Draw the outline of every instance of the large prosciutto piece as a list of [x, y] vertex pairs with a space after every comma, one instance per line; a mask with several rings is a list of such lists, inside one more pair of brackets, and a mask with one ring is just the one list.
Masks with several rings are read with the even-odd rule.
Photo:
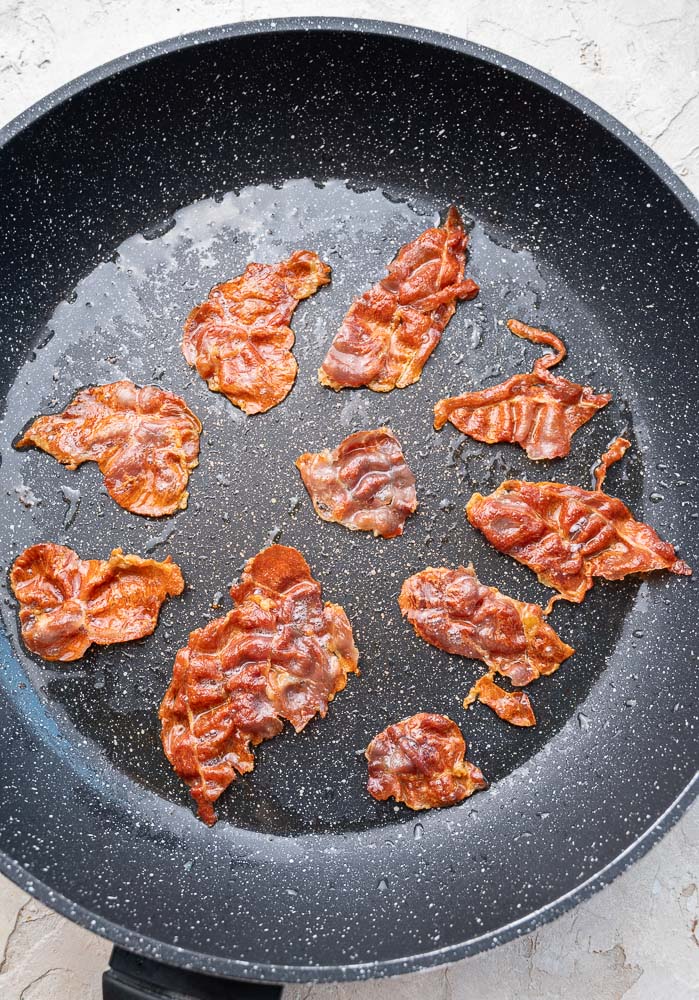
[[172, 680], [160, 707], [163, 748], [175, 771], [189, 786], [202, 820], [211, 826], [216, 820], [213, 804], [237, 776], [254, 768], [253, 747], [279, 733], [287, 719], [299, 733], [315, 715], [325, 716], [330, 700], [345, 687], [348, 673], [358, 672], [358, 656], [350, 625], [342, 607], [321, 601], [321, 585], [313, 578], [304, 557], [294, 548], [274, 544], [247, 562], [240, 583], [229, 591], [236, 607], [225, 616], [190, 634], [188, 644], [176, 654]]
[[499, 592], [496, 588], [483, 585], [477, 578], [473, 566], [454, 569], [429, 567], [405, 580], [399, 598], [400, 610], [421, 638], [446, 652], [484, 661], [489, 668], [507, 677], [517, 686], [523, 686], [542, 675], [551, 674], [574, 652], [545, 621], [541, 607], [513, 599]]
[[371, 741], [365, 752], [369, 774], [367, 790], [375, 799], [382, 801], [392, 797], [413, 810], [421, 810], [452, 805], [487, 787], [487, 782], [479, 768], [465, 759], [466, 745], [458, 726], [446, 716], [428, 713], [420, 713], [387, 727]]
[[405, 460], [399, 441], [390, 429], [383, 427], [377, 430], [361, 431], [346, 437], [335, 450], [303, 454], [297, 459], [296, 464], [317, 513], [323, 520], [340, 523], [351, 529], [371, 531], [377, 536], [392, 538], [402, 534], [406, 519], [417, 507], [415, 479]]
[[555, 353], [545, 355], [535, 362], [531, 373], [514, 375], [506, 381], [486, 389], [440, 400], [434, 407], [434, 426], [438, 431], [448, 420], [464, 434], [489, 444], [503, 442], [520, 444], [531, 460], [562, 458], [569, 453], [573, 433], [612, 400], [609, 394], [595, 395], [593, 388], [581, 386], [549, 371], [566, 356], [566, 350], [562, 341], [553, 334], [527, 325], [515, 320], [508, 320], [507, 327], [516, 336], [552, 347]]
[[287, 396], [295, 381], [298, 367], [291, 351], [295, 337], [288, 324], [299, 302], [330, 282], [330, 268], [312, 251], [298, 250], [287, 259], [275, 264], [250, 263], [239, 277], [212, 288], [206, 301], [192, 309], [185, 323], [182, 350], [186, 360], [206, 381], [212, 391], [223, 393], [233, 404], [249, 415], [264, 412], [277, 405]]
[[452, 205], [442, 226], [428, 229], [410, 243], [404, 245], [388, 268], [388, 275], [354, 301], [332, 343], [319, 372], [319, 382], [333, 389], [365, 386], [377, 392], [385, 392], [410, 385], [419, 379], [426, 361], [438, 343], [455, 310], [456, 300], [472, 299], [478, 292], [478, 286], [464, 275], [468, 237], [457, 209]]
[[62, 413], [37, 417], [17, 444], [18, 449], [32, 444], [48, 453], [72, 470], [88, 460], [96, 462], [103, 476], [108, 493], [119, 505], [133, 513], [155, 517], [168, 515], [186, 507], [188, 498], [187, 486], [190, 473], [198, 464], [201, 423], [179, 396], [154, 386], [139, 387], [126, 379], [119, 382], [82, 389]]
[[561, 598], [576, 603], [581, 602], [593, 584], [594, 576], [616, 581], [632, 573], [642, 573], [664, 569], [678, 575], [691, 575], [691, 568], [676, 556], [673, 546], [660, 538], [652, 527], [636, 520], [623, 502], [604, 493], [602, 489], [607, 468], [623, 456], [630, 442], [618, 437], [602, 458], [596, 475], [597, 487], [594, 491], [555, 482], [506, 481], [487, 497], [475, 492], [466, 508], [468, 520], [482, 532], [495, 548], [534, 570], [542, 584], [553, 588], [559, 592], [549, 603]]
[[15, 561], [10, 572], [10, 584], [20, 605], [19, 616], [23, 641], [29, 650], [48, 661], [72, 661], [80, 658], [92, 644], [104, 645], [134, 640], [151, 634], [156, 627], [160, 609], [165, 599], [183, 593], [184, 583], [180, 568], [168, 558], [162, 562], [123, 554], [121, 549], [114, 550], [108, 560], [82, 560], [72, 549], [52, 543], [41, 543], [28, 548]]

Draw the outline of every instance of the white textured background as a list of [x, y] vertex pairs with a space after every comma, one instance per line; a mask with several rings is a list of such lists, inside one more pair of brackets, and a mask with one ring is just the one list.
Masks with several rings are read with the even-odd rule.
[[[416, 24], [469, 38], [523, 60], [563, 80], [616, 116], [649, 143], [699, 195], [699, 0], [365, 0], [102, 0], [0, 0], [0, 125], [55, 88], [96, 65], [154, 41], [215, 24], [264, 17], [315, 14], [373, 18]], [[651, 853], [595, 897], [550, 925], [496, 950], [443, 969], [380, 983], [288, 988], [284, 1000], [517, 1000], [699, 1000], [699, 808], [695, 806]], [[101, 1000], [100, 978], [110, 951], [109, 944], [59, 918], [0, 877], [0, 1000]]]

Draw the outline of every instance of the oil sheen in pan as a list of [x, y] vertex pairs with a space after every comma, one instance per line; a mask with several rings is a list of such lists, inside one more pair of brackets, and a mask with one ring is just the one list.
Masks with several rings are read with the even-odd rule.
[[[380, 276], [400, 245], [436, 221], [445, 204], [404, 202], [390, 192], [354, 190], [343, 181], [293, 180], [278, 188], [264, 185], [189, 205], [161, 224], [124, 241], [58, 305], [10, 392], [0, 433], [4, 487], [0, 501], [0, 557], [5, 566], [29, 543], [45, 538], [73, 546], [81, 556], [105, 557], [114, 546], [140, 554], [172, 555], [184, 570], [188, 591], [163, 609], [157, 633], [141, 642], [92, 651], [75, 666], [58, 668], [32, 660], [16, 641], [16, 611], [5, 580], [2, 612], [30, 679], [88, 767], [113, 767], [131, 780], [189, 808], [188, 794], [169, 767], [159, 746], [157, 708], [170, 676], [172, 660], [190, 630], [230, 609], [227, 589], [247, 558], [275, 539], [302, 549], [327, 598], [345, 606], [355, 630], [363, 671], [332, 704], [327, 719], [314, 721], [300, 737], [289, 731], [259, 749], [255, 773], [235, 782], [219, 802], [220, 819], [273, 834], [364, 828], [406, 819], [406, 810], [375, 802], [365, 793], [365, 762], [356, 753], [387, 723], [421, 710], [447, 713], [464, 729], [474, 759], [492, 782], [524, 764], [570, 719], [586, 724], [578, 708], [612, 652], [627, 614], [647, 583], [598, 584], [580, 608], [557, 606], [551, 623], [578, 650], [556, 675], [530, 687], [540, 725], [531, 731], [514, 732], [481, 706], [465, 715], [459, 704], [481, 668], [422, 643], [401, 619], [396, 599], [404, 578], [425, 566], [474, 562], [480, 579], [518, 598], [542, 601], [549, 595], [527, 570], [494, 552], [464, 519], [463, 508], [475, 487], [486, 493], [506, 477], [557, 478], [587, 485], [591, 465], [615, 432], [633, 433], [624, 374], [598, 321], [524, 239], [514, 246], [500, 233], [472, 219], [468, 274], [482, 285], [478, 300], [460, 305], [417, 385], [385, 395], [364, 390], [335, 393], [319, 386], [315, 373], [351, 300]], [[39, 451], [16, 453], [10, 443], [34, 415], [63, 408], [79, 387], [121, 378], [160, 385], [182, 395], [204, 424], [200, 465], [191, 477], [189, 509], [161, 522], [133, 516], [109, 500], [93, 463], [71, 473]], [[300, 375], [288, 399], [265, 415], [247, 418], [221, 395], [213, 394], [183, 359], [179, 344], [185, 316], [214, 284], [239, 274], [250, 260], [275, 261], [300, 247], [313, 249], [333, 267], [332, 284], [299, 306], [293, 321]], [[446, 427], [438, 436], [432, 429], [433, 401], [525, 371], [540, 349], [514, 340], [503, 324], [513, 316], [557, 331], [570, 349], [563, 373], [614, 393], [614, 402], [576, 435], [572, 455], [564, 462], [532, 464], [516, 446], [483, 446]], [[349, 432], [388, 423], [397, 434], [417, 478], [420, 506], [401, 539], [383, 541], [318, 521], [292, 461], [298, 454], [336, 445]], [[642, 458], [636, 448], [611, 475], [610, 490], [638, 509], [642, 492]]]

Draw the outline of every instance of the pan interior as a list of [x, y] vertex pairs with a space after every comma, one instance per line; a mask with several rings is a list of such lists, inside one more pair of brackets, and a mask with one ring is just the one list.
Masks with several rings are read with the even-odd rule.
[[[161, 754], [157, 708], [169, 680], [175, 651], [186, 642], [188, 633], [230, 608], [229, 588], [246, 559], [273, 540], [296, 546], [306, 555], [328, 598], [345, 606], [357, 635], [362, 673], [332, 705], [329, 716], [296, 736], [291, 731], [260, 749], [255, 772], [237, 781], [220, 802], [220, 817], [236, 825], [275, 834], [354, 829], [406, 821], [408, 811], [376, 803], [365, 793], [366, 766], [360, 751], [384, 725], [417, 711], [443, 711], [462, 726], [478, 763], [494, 783], [537, 753], [570, 717], [604, 668], [639, 584], [597, 589], [582, 609], [561, 609], [552, 620], [578, 652], [557, 675], [530, 688], [540, 724], [526, 733], [506, 726], [482, 706], [465, 713], [459, 704], [483, 666], [426, 646], [401, 619], [396, 600], [403, 579], [428, 565], [458, 566], [473, 561], [482, 580], [519, 598], [545, 602], [548, 593], [529, 574], [493, 551], [466, 522], [463, 509], [473, 489], [488, 492], [506, 478], [563, 478], [588, 484], [591, 464], [617, 428], [634, 437], [632, 419], [617, 401], [625, 396], [623, 371], [604, 330], [561, 278], [527, 249], [502, 246], [483, 224], [473, 219], [468, 272], [483, 288], [477, 301], [461, 305], [418, 384], [386, 395], [363, 390], [334, 393], [320, 386], [315, 374], [351, 300], [382, 273], [399, 246], [436, 222], [446, 207], [427, 198], [406, 201], [395, 192], [359, 191], [344, 179], [318, 183], [308, 179], [254, 187], [193, 203], [161, 223], [124, 241], [56, 306], [38, 346], [19, 373], [0, 432], [7, 445], [36, 413], [61, 410], [80, 387], [122, 379], [162, 386], [181, 395], [203, 422], [201, 463], [191, 479], [189, 509], [162, 521], [132, 516], [110, 500], [93, 463], [71, 473], [42, 453], [4, 449], [5, 484], [0, 515], [4, 563], [40, 539], [69, 545], [85, 558], [106, 558], [113, 547], [162, 558], [169, 553], [186, 574], [187, 594], [165, 606], [157, 633], [139, 642], [94, 649], [73, 666], [36, 663], [15, 643], [30, 678], [65, 731], [74, 728], [76, 742], [130, 780], [186, 806], [188, 797]], [[180, 350], [181, 327], [190, 308], [205, 298], [211, 285], [239, 274], [250, 260], [273, 262], [301, 247], [316, 250], [333, 268], [332, 284], [301, 305], [293, 322], [300, 374], [286, 402], [264, 415], [248, 418], [208, 387], [186, 364]], [[536, 466], [519, 448], [482, 446], [449, 428], [438, 435], [432, 429], [432, 406], [438, 398], [495, 382], [530, 365], [538, 351], [508, 335], [503, 322], [512, 317], [556, 329], [571, 347], [567, 370], [600, 388], [612, 389], [616, 402], [578, 435], [571, 460]], [[387, 424], [395, 429], [417, 478], [420, 507], [400, 540], [377, 539], [317, 520], [292, 460], [299, 454], [333, 446], [348, 433]], [[640, 497], [644, 464], [636, 456], [613, 476], [632, 506]], [[2, 607], [8, 630], [15, 631], [15, 606], [9, 599]]]

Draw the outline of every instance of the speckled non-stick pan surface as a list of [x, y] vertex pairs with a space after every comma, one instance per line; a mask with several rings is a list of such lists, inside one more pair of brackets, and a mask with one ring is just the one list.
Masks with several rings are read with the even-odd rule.
[[[426, 566], [473, 562], [481, 579], [520, 599], [546, 601], [532, 573], [491, 549], [462, 515], [472, 490], [490, 491], [505, 477], [552, 478], [588, 486], [591, 467], [610, 438], [623, 431], [634, 445], [607, 484], [697, 568], [697, 205], [665, 166], [603, 112], [526, 67], [460, 41], [394, 25], [293, 21], [224, 28], [160, 46], [90, 75], [24, 115], [0, 135], [0, 322], [2, 330], [0, 556], [4, 569], [25, 546], [43, 539], [69, 544], [83, 557], [106, 557], [112, 548], [176, 559], [188, 580], [185, 595], [166, 604], [156, 634], [140, 642], [91, 651], [80, 663], [61, 667], [32, 659], [18, 642], [15, 604], [2, 578], [0, 813], [1, 869], [51, 906], [136, 951], [222, 975], [275, 980], [336, 979], [387, 974], [439, 963], [491, 946], [559, 912], [605, 881], [650, 844], [690, 800], [696, 761], [695, 582], [664, 575], [596, 585], [582, 606], [558, 604], [550, 621], [577, 652], [556, 674], [529, 688], [540, 724], [529, 732], [510, 728], [481, 705], [466, 714], [459, 705], [480, 667], [425, 645], [401, 619], [396, 600], [403, 578]], [[362, 673], [301, 736], [289, 731], [259, 749], [254, 773], [236, 782], [220, 801], [218, 826], [208, 830], [192, 814], [189, 796], [161, 753], [157, 712], [175, 654], [191, 631], [230, 606], [227, 590], [247, 558], [274, 539], [301, 549], [330, 599], [346, 607], [360, 648]], [[62, 409], [79, 387], [124, 377], [180, 393], [203, 422], [201, 464], [191, 477], [189, 509], [163, 521], [134, 517], [109, 500], [94, 464], [71, 473], [39, 451], [15, 452], [11, 442], [32, 415]], [[461, 304], [418, 384], [387, 395], [323, 389], [315, 373], [351, 299], [379, 276], [396, 251], [454, 202], [472, 229], [467, 273], [482, 285], [477, 301]], [[315, 250], [333, 266], [333, 283], [300, 306], [294, 320], [300, 376], [288, 400], [265, 415], [247, 419], [186, 366], [179, 347], [183, 318], [215, 283], [238, 274], [249, 260], [275, 261], [299, 246]], [[431, 426], [435, 400], [527, 369], [539, 350], [510, 336], [502, 324], [510, 316], [556, 330], [570, 349], [560, 373], [614, 393], [614, 402], [576, 435], [569, 460], [535, 464], [513, 446], [488, 447]], [[334, 445], [349, 432], [386, 423], [395, 429], [417, 478], [420, 507], [400, 540], [382, 541], [318, 521], [292, 462], [299, 453]], [[420, 815], [367, 797], [362, 747], [384, 725], [420, 710], [446, 712], [458, 723], [492, 788], [455, 808]]]

